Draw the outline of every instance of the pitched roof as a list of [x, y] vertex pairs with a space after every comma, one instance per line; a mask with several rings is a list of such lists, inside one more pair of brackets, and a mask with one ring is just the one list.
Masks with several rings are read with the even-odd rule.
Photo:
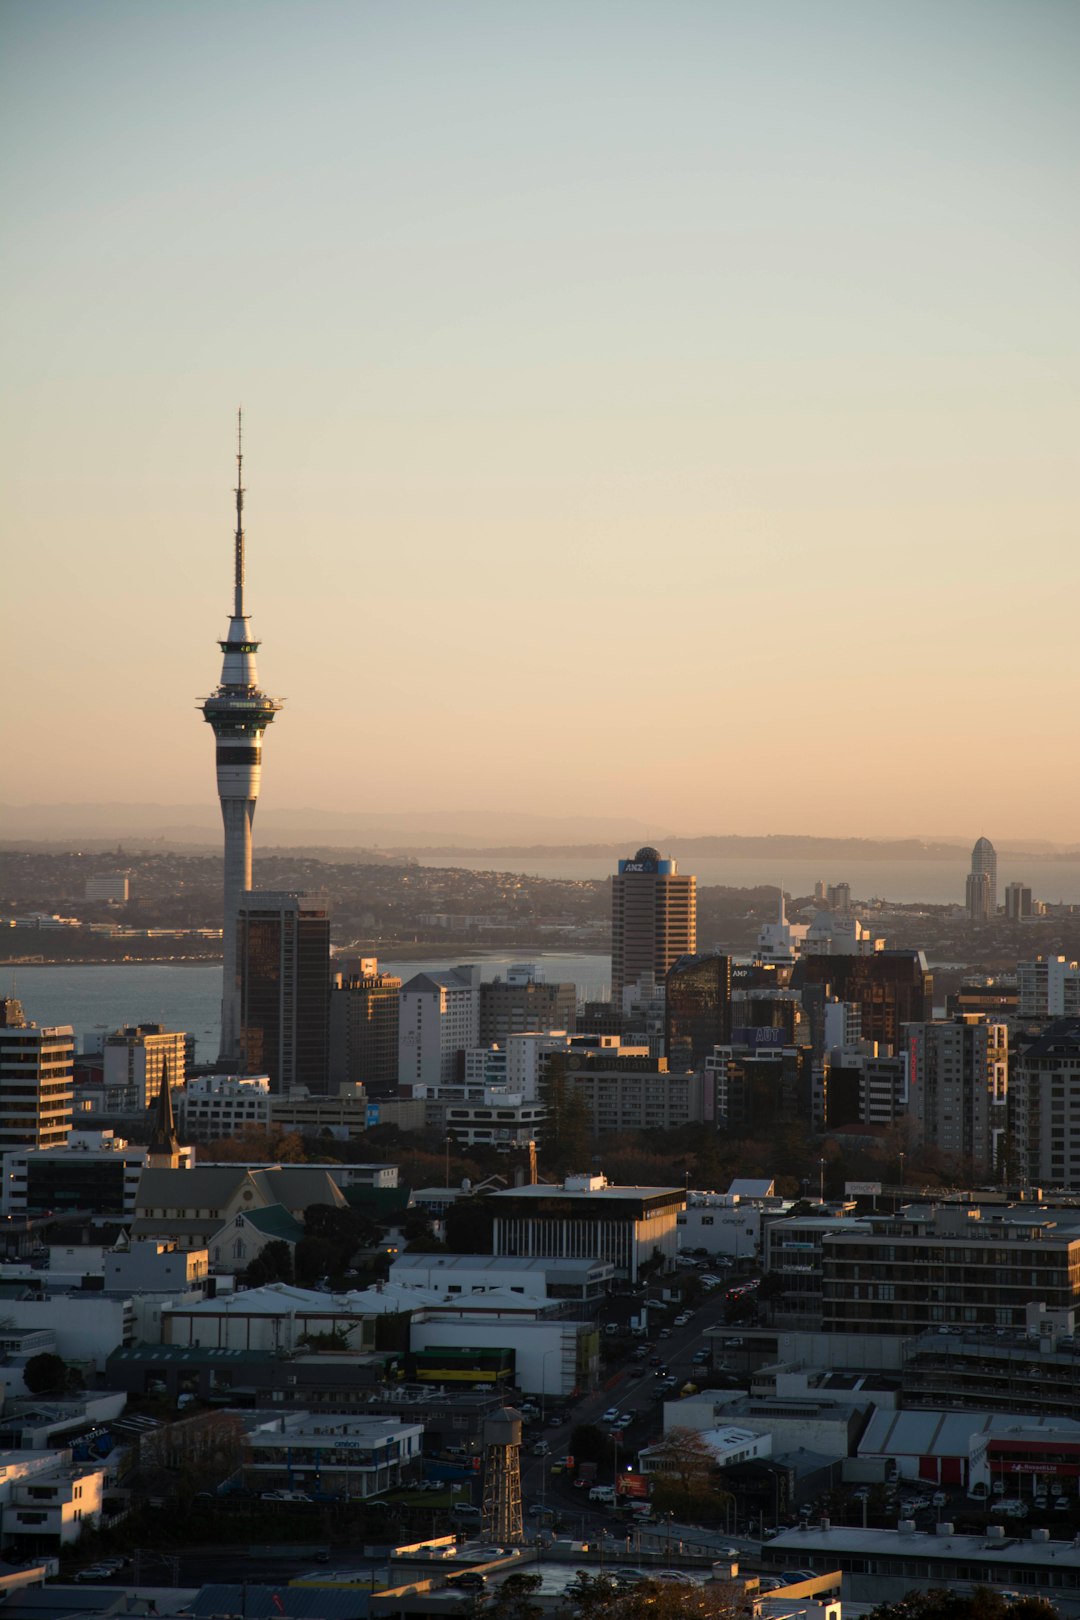
[[278, 1203], [291, 1210], [304, 1209], [313, 1204], [324, 1204], [343, 1207], [347, 1201], [330, 1173], [323, 1168], [301, 1165], [279, 1165], [252, 1172], [252, 1180], [264, 1192], [269, 1203]]
[[304, 1237], [304, 1227], [281, 1204], [268, 1207], [245, 1212], [244, 1217], [246, 1223], [265, 1236], [290, 1243], [297, 1243]]
[[224, 1209], [250, 1174], [242, 1167], [216, 1166], [190, 1169], [145, 1168], [141, 1175], [136, 1196], [136, 1211], [150, 1209]]

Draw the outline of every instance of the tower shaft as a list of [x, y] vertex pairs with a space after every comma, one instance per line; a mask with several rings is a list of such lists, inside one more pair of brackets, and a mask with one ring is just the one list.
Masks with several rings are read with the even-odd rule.
[[250, 621], [244, 610], [245, 544], [243, 527], [242, 440], [238, 431], [233, 613], [226, 639], [219, 643], [224, 658], [219, 686], [200, 706], [215, 734], [217, 787], [224, 827], [223, 928], [223, 990], [219, 1060], [236, 1062], [241, 1050], [239, 983], [237, 956], [237, 909], [241, 895], [252, 887], [252, 825], [261, 783], [261, 750], [263, 734], [282, 706], [280, 701], [259, 690], [256, 662], [258, 643], [251, 638]]

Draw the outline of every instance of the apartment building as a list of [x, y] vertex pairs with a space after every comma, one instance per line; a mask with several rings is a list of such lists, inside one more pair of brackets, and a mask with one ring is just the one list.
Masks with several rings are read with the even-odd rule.
[[822, 1248], [822, 1325], [827, 1332], [911, 1334], [938, 1328], [1023, 1328], [1031, 1302], [1058, 1312], [1080, 1307], [1080, 1211], [1051, 1211], [1034, 1206], [982, 1207], [963, 1204], [911, 1206], [898, 1214], [860, 1219], [858, 1230], [833, 1231], [824, 1237]]
[[1056, 1020], [1037, 1035], [1021, 1034], [1016, 1038], [1010, 1077], [1009, 1104], [1010, 1127], [1015, 1163], [1008, 1168], [1023, 1181], [1036, 1186], [1080, 1188], [1080, 1017]]
[[1007, 1126], [1008, 1062], [1008, 1032], [1006, 1024], [990, 1022], [983, 1014], [960, 1014], [947, 1021], [909, 1024], [906, 1033], [910, 1117], [918, 1139], [939, 1149], [957, 1163], [973, 1166], [977, 1173], [987, 1173], [997, 1165], [999, 1147]]
[[0, 1153], [11, 1149], [60, 1147], [66, 1142], [72, 1126], [74, 1035], [72, 1025], [41, 1027], [26, 1021], [21, 1004], [15, 998], [0, 998]]

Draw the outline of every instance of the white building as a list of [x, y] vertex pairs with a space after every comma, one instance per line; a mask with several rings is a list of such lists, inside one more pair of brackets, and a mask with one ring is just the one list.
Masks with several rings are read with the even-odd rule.
[[[729, 1425], [699, 1430], [701, 1439], [707, 1443], [715, 1456], [715, 1466], [724, 1467], [767, 1458], [772, 1455], [772, 1437], [769, 1433], [739, 1426]], [[654, 1477], [672, 1471], [673, 1465], [671, 1458], [666, 1454], [664, 1444], [660, 1443], [639, 1451], [638, 1464], [640, 1472]], [[687, 1402], [665, 1402], [665, 1419], [668, 1406], [681, 1412]], [[686, 1423], [685, 1427], [697, 1426]]]
[[289, 1353], [301, 1348], [302, 1339], [329, 1333], [341, 1336], [344, 1348], [359, 1353], [375, 1348], [375, 1324], [379, 1317], [401, 1311], [415, 1311], [443, 1302], [444, 1294], [393, 1287], [333, 1294], [277, 1283], [165, 1309], [162, 1319], [162, 1342], [170, 1345]]
[[1061, 956], [1044, 957], [1038, 956], [1031, 960], [1017, 963], [1018, 1004], [1016, 1013], [1020, 1019], [1035, 1019], [1054, 1018], [1080, 1015], [1080, 964]]
[[679, 1248], [684, 1249], [704, 1248], [713, 1256], [726, 1256], [736, 1262], [753, 1259], [759, 1249], [761, 1233], [761, 1209], [757, 1204], [742, 1200], [738, 1195], [689, 1190], [686, 1207], [677, 1217]]
[[405, 1288], [420, 1288], [446, 1296], [482, 1294], [497, 1290], [540, 1300], [552, 1299], [588, 1302], [603, 1298], [615, 1274], [610, 1262], [596, 1260], [528, 1259], [490, 1255], [429, 1254], [408, 1252], [399, 1255], [389, 1268], [389, 1283]]
[[780, 890], [777, 921], [765, 923], [759, 933], [756, 948], [756, 954], [760, 961], [769, 965], [791, 965], [799, 954], [809, 930], [807, 925], [790, 924], [786, 916], [785, 897]]
[[461, 1053], [479, 1044], [480, 967], [462, 966], [445, 972], [418, 974], [401, 986], [399, 1010], [399, 1086], [406, 1095], [423, 1095], [456, 1082]]
[[84, 1290], [29, 1299], [6, 1299], [2, 1308], [7, 1329], [51, 1331], [55, 1336], [56, 1352], [67, 1361], [78, 1363], [92, 1362], [97, 1371], [103, 1371], [108, 1357], [115, 1349], [133, 1344], [135, 1336], [135, 1315], [131, 1299], [105, 1295], [99, 1292]]
[[31, 1539], [36, 1549], [44, 1539], [57, 1548], [77, 1542], [85, 1529], [96, 1529], [100, 1521], [106, 1473], [105, 1469], [88, 1466], [68, 1467], [12, 1485], [10, 1498], [1, 1509], [3, 1537], [17, 1548], [30, 1545]]
[[820, 911], [815, 915], [802, 943], [802, 955], [860, 956], [873, 954], [886, 946], [884, 937], [873, 935], [856, 916], [849, 912]]
[[541, 1301], [501, 1291], [430, 1307], [411, 1323], [410, 1348], [414, 1351], [438, 1349], [513, 1349], [516, 1382], [525, 1394], [566, 1397], [576, 1388], [587, 1388], [595, 1384], [598, 1372], [599, 1343], [594, 1325], [553, 1315]]
[[539, 1101], [527, 1101], [520, 1095], [498, 1088], [488, 1088], [476, 1100], [443, 1102], [441, 1112], [446, 1131], [461, 1145], [483, 1143], [500, 1147], [520, 1146], [541, 1136], [546, 1109]]
[[129, 898], [129, 877], [122, 873], [107, 873], [85, 878], [84, 899], [126, 904]]
[[277, 1417], [254, 1428], [246, 1437], [243, 1473], [245, 1487], [259, 1494], [265, 1491], [283, 1489], [347, 1499], [370, 1498], [421, 1478], [424, 1425], [395, 1418], [346, 1416], [301, 1411]]
[[270, 1081], [267, 1075], [244, 1077], [228, 1075], [213, 1075], [188, 1080], [177, 1099], [178, 1129], [186, 1141], [207, 1141], [238, 1134], [245, 1126], [265, 1130], [270, 1123]]

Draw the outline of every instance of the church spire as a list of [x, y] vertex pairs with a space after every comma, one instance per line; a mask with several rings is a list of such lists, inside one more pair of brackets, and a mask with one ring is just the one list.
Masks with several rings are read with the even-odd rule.
[[163, 1063], [162, 1079], [158, 1095], [154, 1125], [148, 1145], [145, 1163], [147, 1168], [177, 1168], [179, 1164], [180, 1145], [175, 1122], [167, 1057]]

